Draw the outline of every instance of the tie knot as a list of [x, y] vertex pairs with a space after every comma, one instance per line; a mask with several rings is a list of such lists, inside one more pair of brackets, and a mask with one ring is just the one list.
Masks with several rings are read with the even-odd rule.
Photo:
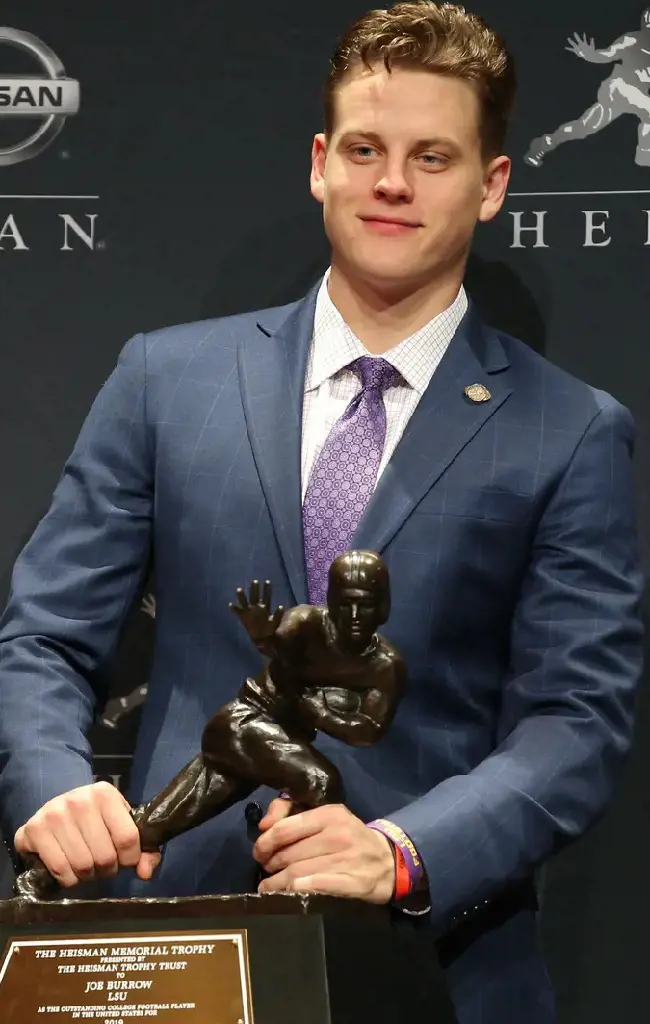
[[364, 357], [354, 360], [348, 367], [356, 371], [360, 374], [363, 389], [376, 388], [382, 392], [395, 384], [400, 375], [398, 370], [386, 360], [380, 357]]

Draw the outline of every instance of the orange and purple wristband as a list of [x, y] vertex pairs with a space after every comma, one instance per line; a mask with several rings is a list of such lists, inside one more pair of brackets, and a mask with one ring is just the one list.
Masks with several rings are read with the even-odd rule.
[[395, 900], [402, 899], [418, 889], [424, 874], [422, 862], [414, 845], [408, 836], [395, 824], [383, 818], [367, 823], [368, 827], [381, 833], [387, 837], [393, 845], [395, 854], [395, 868], [396, 872], [395, 887]]

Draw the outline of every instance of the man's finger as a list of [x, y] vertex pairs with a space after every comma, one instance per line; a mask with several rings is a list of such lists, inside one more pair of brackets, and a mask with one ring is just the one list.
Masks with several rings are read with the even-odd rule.
[[116, 853], [118, 864], [125, 867], [135, 866], [138, 862], [141, 854], [139, 832], [137, 827], [131, 816], [129, 803], [124, 801], [125, 806], [109, 799], [100, 804], [101, 814]]
[[[81, 880], [87, 880], [95, 876], [95, 862], [92, 851], [86, 839], [74, 821], [53, 821], [48, 828], [49, 834], [56, 840], [65, 855], [74, 874]], [[39, 840], [39, 854], [40, 856], [47, 833], [46, 831]]]
[[276, 798], [270, 804], [264, 816], [259, 823], [259, 830], [266, 831], [278, 822], [289, 816], [293, 805], [291, 800], [284, 798]]
[[258, 886], [258, 892], [276, 892], [295, 891], [294, 887], [296, 878], [310, 877], [320, 874], [334, 874], [343, 870], [342, 863], [332, 856], [323, 856], [301, 861], [284, 870], [263, 879]]
[[286, 817], [275, 824], [258, 838], [253, 849], [253, 856], [260, 863], [265, 863], [279, 849], [318, 833], [326, 824], [320, 808], [316, 808]]
[[296, 864], [328, 856], [344, 854], [345, 849], [349, 850], [349, 844], [341, 839], [340, 834], [334, 830], [328, 829], [276, 851], [270, 859], [262, 865], [265, 871], [272, 875], [290, 867], [294, 870]]
[[29, 847], [25, 832], [25, 827], [23, 824], [16, 832], [14, 838], [14, 846], [17, 852], [22, 855], [27, 852], [32, 852]]
[[69, 888], [79, 883], [79, 878], [72, 868], [69, 861], [57, 839], [52, 835], [46, 834], [40, 839], [38, 856], [49, 871], [62, 887]]
[[357, 879], [353, 876], [341, 873], [328, 873], [324, 872], [298, 878], [292, 883], [290, 891], [297, 892], [307, 892], [334, 896], [343, 898], [362, 899], [368, 896], [361, 888]]
[[140, 858], [137, 864], [136, 871], [139, 878], [146, 881], [151, 879], [161, 860], [161, 854], [156, 852], [146, 852], [141, 854]]
[[[73, 821], [90, 853], [94, 867], [92, 872], [99, 877], [111, 877], [116, 873], [118, 865], [118, 856], [114, 842], [102, 813], [101, 805], [88, 807], [84, 813], [77, 816]], [[71, 842], [75, 839], [71, 828], [65, 841]], [[57, 837], [63, 846], [63, 840], [60, 833]], [[75, 863], [70, 855], [71, 864]]]

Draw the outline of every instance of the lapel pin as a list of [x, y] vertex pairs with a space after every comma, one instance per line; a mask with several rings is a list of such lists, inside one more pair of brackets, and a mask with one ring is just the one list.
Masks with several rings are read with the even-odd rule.
[[475, 383], [464, 388], [465, 395], [473, 402], [478, 403], [485, 402], [491, 399], [491, 393], [483, 384]]

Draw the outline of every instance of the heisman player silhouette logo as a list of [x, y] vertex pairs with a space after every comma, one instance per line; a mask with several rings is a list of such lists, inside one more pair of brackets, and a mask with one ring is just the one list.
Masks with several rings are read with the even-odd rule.
[[560, 126], [553, 133], [540, 136], [532, 141], [524, 159], [531, 166], [540, 168], [546, 155], [565, 142], [585, 139], [601, 131], [623, 114], [633, 114], [639, 119], [637, 148], [635, 159], [638, 166], [650, 167], [650, 98], [648, 94], [650, 81], [650, 7], [642, 13], [640, 30], [625, 33], [604, 49], [597, 49], [593, 40], [575, 33], [568, 41], [567, 49], [582, 59], [595, 64], [616, 64], [611, 73], [602, 83], [598, 91], [596, 102], [579, 117]]

